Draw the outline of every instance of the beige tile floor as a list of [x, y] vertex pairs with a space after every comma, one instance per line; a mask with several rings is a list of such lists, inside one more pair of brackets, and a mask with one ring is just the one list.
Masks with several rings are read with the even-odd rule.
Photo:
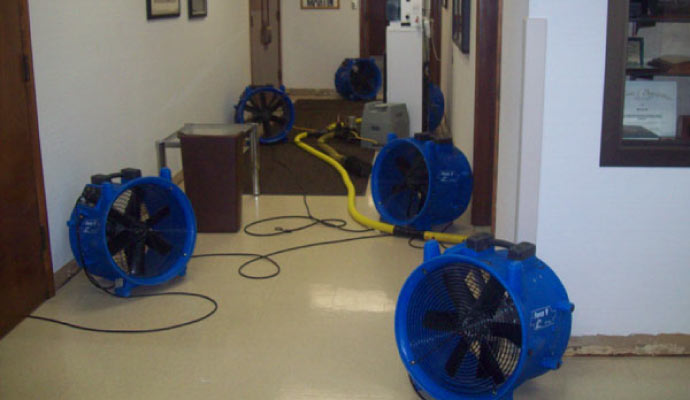
[[[240, 259], [192, 259], [187, 276], [167, 286], [163, 289], [197, 291], [218, 299], [220, 307], [213, 319], [175, 331], [144, 335], [112, 335], [81, 332], [32, 320], [25, 321], [0, 342], [0, 399], [308, 399], [416, 400], [396, 351], [393, 329], [393, 315], [398, 291], [411, 270], [421, 262], [421, 251], [408, 247], [404, 239], [384, 238], [318, 248], [276, 256], [284, 270], [276, 279], [252, 282], [237, 275]], [[577, 358], [567, 359], [562, 369], [524, 385], [516, 393], [516, 399], [690, 399], [690, 358]], [[190, 319], [208, 310], [208, 305], [193, 299], [113, 299], [95, 290], [79, 274], [35, 313], [103, 328], [141, 328], [158, 326]], [[267, 252], [300, 244], [353, 236], [321, 227], [307, 231], [261, 240], [241, 234], [199, 235], [196, 252]], [[265, 196], [255, 201], [251, 196], [244, 199], [244, 222], [275, 215], [303, 213], [300, 197]], [[343, 197], [312, 197], [310, 201], [315, 216], [345, 216]], [[362, 197], [359, 204], [369, 215], [375, 215], [368, 200]], [[268, 266], [260, 265], [247, 272], [260, 273], [269, 271]]]

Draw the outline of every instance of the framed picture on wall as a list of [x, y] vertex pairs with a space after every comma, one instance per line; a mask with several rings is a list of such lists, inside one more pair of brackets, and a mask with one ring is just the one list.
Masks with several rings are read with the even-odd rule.
[[452, 18], [452, 38], [463, 54], [470, 54], [470, 42], [471, 0], [453, 0]]
[[165, 18], [178, 17], [180, 16], [180, 0], [146, 0], [147, 4], [147, 19]]
[[189, 14], [189, 18], [202, 18], [207, 16], [207, 0], [189, 0], [188, 5]]
[[301, 9], [309, 9], [307, 10], [316, 9], [340, 9], [340, 0], [301, 0]]

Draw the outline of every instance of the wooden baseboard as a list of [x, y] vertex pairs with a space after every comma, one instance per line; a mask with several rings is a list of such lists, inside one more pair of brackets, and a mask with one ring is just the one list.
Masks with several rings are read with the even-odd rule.
[[606, 336], [602, 335], [578, 337], [571, 337], [566, 356], [690, 356], [690, 335], [678, 334], [664, 334], [660, 335]]
[[340, 99], [341, 97], [335, 89], [288, 89], [287, 93], [291, 98], [294, 101], [298, 99]]
[[80, 269], [75, 260], [72, 260], [54, 272], [54, 282], [55, 290], [57, 291], [67, 283], [69, 282], [72, 277], [79, 273]]
[[183, 170], [181, 170], [175, 174], [172, 179], [174, 184], [181, 185], [184, 181], [184, 179]]

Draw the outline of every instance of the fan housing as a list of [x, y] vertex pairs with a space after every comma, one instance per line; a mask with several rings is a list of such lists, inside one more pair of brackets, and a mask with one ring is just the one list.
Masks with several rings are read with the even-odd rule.
[[[92, 176], [90, 184], [86, 185], [76, 204], [68, 223], [71, 247], [77, 263], [91, 274], [117, 283], [116, 294], [128, 297], [132, 289], [138, 286], [158, 285], [186, 273], [186, 267], [194, 248], [196, 235], [196, 222], [192, 207], [187, 197], [172, 181], [170, 169], [163, 167], [159, 177], [141, 177], [141, 171], [134, 169], [123, 169], [120, 173]], [[120, 183], [112, 182], [119, 177]]]
[[269, 144], [278, 143], [284, 141], [291, 130], [295, 122], [295, 111], [294, 106], [290, 98], [287, 94], [284, 86], [277, 88], [270, 86], [248, 86], [242, 94], [237, 105], [235, 105], [235, 122], [240, 124], [247, 123], [254, 123], [258, 124], [261, 132], [260, 142], [264, 144]]
[[394, 225], [410, 227], [419, 230], [428, 230], [435, 226], [451, 222], [463, 214], [469, 204], [473, 188], [473, 179], [470, 164], [462, 152], [452, 145], [452, 141], [443, 139], [437, 140], [426, 134], [419, 134], [412, 138], [398, 139], [396, 135], [390, 134], [387, 143], [376, 158], [372, 173], [372, 194], [376, 208], [383, 221]]
[[[514, 245], [494, 240], [491, 235], [483, 234], [471, 238], [465, 243], [449, 249], [442, 255], [438, 243], [430, 240], [425, 247], [425, 262], [413, 272], [404, 285], [398, 300], [395, 318], [395, 332], [400, 355], [416, 390], [424, 399], [512, 399], [513, 390], [522, 383], [559, 367], [570, 336], [574, 305], [569, 301], [565, 288], [552, 270], [535, 256], [536, 247], [528, 242]], [[496, 246], [508, 246], [500, 251]]]
[[336, 89], [340, 95], [346, 99], [353, 101], [371, 100], [375, 99], [382, 86], [383, 77], [381, 71], [377, 65], [374, 58], [352, 58], [345, 59], [335, 74], [335, 83]]

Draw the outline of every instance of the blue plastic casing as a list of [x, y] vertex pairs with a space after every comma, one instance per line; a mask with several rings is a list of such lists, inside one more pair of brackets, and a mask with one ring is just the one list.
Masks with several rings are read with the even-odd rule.
[[241, 124], [245, 124], [245, 109], [247, 105], [247, 101], [255, 95], [261, 93], [272, 93], [276, 95], [282, 96], [287, 108], [288, 112], [285, 116], [287, 123], [284, 128], [278, 133], [270, 137], [261, 137], [260, 142], [264, 144], [271, 144], [284, 141], [294, 125], [295, 121], [295, 109], [293, 103], [287, 94], [284, 85], [278, 88], [268, 85], [266, 86], [247, 86], [241, 96], [237, 105], [235, 105], [235, 123]]
[[[143, 177], [117, 183], [89, 184], [86, 188], [92, 188], [100, 192], [97, 202], [91, 203], [81, 198], [74, 209], [68, 222], [70, 242], [73, 254], [79, 266], [86, 269], [90, 274], [114, 281], [122, 279], [122, 285], [115, 290], [118, 295], [127, 297], [134, 287], [158, 285], [185, 274], [187, 265], [194, 249], [197, 230], [196, 221], [191, 204], [185, 194], [172, 182], [171, 173], [168, 168], [163, 168], [160, 173], [160, 177]], [[158, 210], [166, 206], [170, 206], [170, 214], [155, 227], [172, 246], [171, 252], [165, 256], [160, 255], [153, 251], [147, 251], [145, 260], [146, 265], [156, 269], [145, 277], [129, 275], [116, 264], [109, 251], [106, 236], [106, 228], [108, 215], [116, 200], [125, 192], [135, 186], [144, 192], [144, 204], [148, 210]]]
[[[375, 62], [375, 58], [351, 58], [343, 61], [335, 75], [335, 86], [338, 93], [344, 98], [352, 101], [371, 100], [375, 99], [382, 86], [382, 74]], [[360, 73], [365, 75], [371, 86], [371, 90], [367, 91], [358, 91], [353, 85], [351, 74], [356, 67]]]
[[[429, 230], [434, 226], [449, 223], [461, 216], [468, 207], [473, 189], [473, 178], [470, 164], [462, 152], [450, 143], [410, 138], [398, 139], [395, 134], [389, 134], [387, 145], [383, 147], [375, 161], [372, 172], [372, 193], [375, 205], [383, 221], [395, 225], [411, 227], [420, 230]], [[396, 158], [401, 157], [413, 158], [418, 154], [422, 155], [428, 171], [429, 186], [424, 205], [417, 215], [409, 217], [406, 212], [405, 193], [394, 194], [395, 187], [403, 177], [396, 165]]]
[[429, 97], [430, 103], [428, 119], [428, 131], [433, 132], [439, 127], [443, 119], [445, 111], [445, 99], [443, 93], [439, 87], [433, 83], [429, 82]]
[[[507, 250], [497, 250], [493, 247], [478, 253], [462, 244], [448, 249], [442, 256], [438, 242], [430, 241], [425, 245], [425, 262], [414, 271], [405, 283], [399, 296], [395, 317], [395, 331], [399, 353], [416, 389], [424, 398], [440, 400], [463, 399], [485, 400], [494, 399], [510, 400], [515, 389], [522, 383], [559, 367], [570, 336], [574, 306], [569, 300], [565, 289], [558, 277], [547, 265], [534, 256], [523, 261], [509, 260]], [[410, 326], [419, 325], [423, 322], [408, 320], [408, 308], [418, 287], [426, 284], [425, 279], [439, 269], [458, 263], [465, 263], [487, 271], [505, 287], [519, 314], [522, 330], [522, 344], [518, 364], [511, 376], [493, 392], [467, 394], [452, 388], [440, 379], [425, 372], [425, 363], [434, 363], [432, 357], [416, 362], [412, 343], [419, 343], [423, 338], [410, 336]], [[428, 339], [439, 333], [428, 330]], [[448, 346], [456, 346], [451, 341]]]

